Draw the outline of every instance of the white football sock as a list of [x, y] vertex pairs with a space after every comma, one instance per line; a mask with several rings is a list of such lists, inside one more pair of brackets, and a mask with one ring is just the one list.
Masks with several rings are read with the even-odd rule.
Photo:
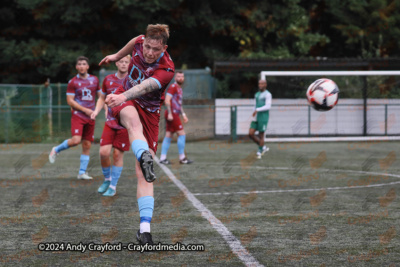
[[149, 232], [150, 234], [150, 223], [146, 222], [142, 222], [141, 224], [140, 222], [140, 233]]

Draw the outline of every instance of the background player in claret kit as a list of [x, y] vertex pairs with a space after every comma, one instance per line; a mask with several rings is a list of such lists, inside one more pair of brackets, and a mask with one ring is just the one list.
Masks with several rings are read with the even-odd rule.
[[[272, 95], [267, 89], [267, 80], [259, 80], [258, 84], [259, 90], [255, 95], [255, 106], [254, 111], [252, 116], [253, 116], [255, 120], [251, 122], [249, 133], [249, 137], [258, 145], [257, 158], [261, 159], [262, 155], [270, 149], [264, 145], [264, 134], [266, 130], [269, 118], [269, 111], [271, 107]], [[258, 130], [259, 134], [257, 137], [255, 134]]]
[[[105, 99], [107, 95], [114, 93], [117, 88], [122, 85], [127, 73], [131, 57], [128, 55], [115, 63], [118, 69], [117, 73], [106, 76], [102, 85], [102, 94], [97, 102], [95, 110], [90, 117], [94, 120], [102, 108], [105, 107], [106, 113], [106, 121], [100, 141], [100, 151], [99, 151], [102, 170], [105, 180], [102, 185], [98, 189], [98, 193], [100, 193], [104, 196], [114, 196], [116, 193], [116, 187], [123, 168], [123, 155], [124, 151], [129, 151], [130, 145], [128, 133], [126, 129], [120, 125], [112, 115], [111, 109], [105, 106]], [[113, 166], [111, 167], [110, 155], [113, 146], [114, 147], [113, 158]]]
[[88, 74], [89, 64], [88, 58], [81, 56], [77, 58], [76, 67], [78, 74], [69, 81], [67, 88], [67, 102], [71, 107], [72, 116], [71, 117], [71, 132], [72, 138], [66, 140], [56, 147], [53, 147], [49, 155], [49, 159], [50, 163], [54, 163], [59, 152], [82, 143], [82, 153], [80, 159], [80, 167], [77, 179], [92, 179], [86, 171], [90, 158], [90, 151], [91, 145], [94, 140], [95, 121], [90, 118], [95, 108], [95, 98], [96, 92], [100, 98], [100, 91], [98, 77]]
[[181, 164], [189, 164], [194, 162], [186, 158], [184, 151], [185, 147], [186, 135], [181, 121], [179, 116], [181, 113], [185, 124], [189, 121], [183, 109], [182, 104], [182, 86], [184, 82], [184, 72], [178, 71], [175, 76], [175, 81], [168, 89], [165, 99], [165, 104], [167, 108], [165, 112], [166, 126], [166, 133], [162, 145], [160, 160], [160, 163], [165, 164], [170, 164], [170, 162], [167, 158], [167, 153], [171, 143], [171, 138], [173, 133], [177, 132], [178, 136], [177, 145], [178, 145], [179, 159]]
[[128, 54], [132, 54], [132, 57], [128, 72], [128, 76], [125, 80], [123, 86], [119, 87], [115, 93], [107, 96], [106, 103], [112, 110], [114, 116], [128, 131], [132, 149], [136, 157], [136, 175], [138, 180], [137, 193], [137, 197], [140, 215], [140, 228], [137, 233], [136, 237], [140, 243], [153, 243], [150, 231], [150, 224], [154, 207], [154, 197], [153, 182], [156, 178], [153, 168], [153, 157], [157, 150], [160, 113], [160, 108], [164, 98], [164, 92], [167, 86], [172, 79], [175, 71], [174, 65], [167, 51], [167, 41], [169, 37], [169, 29], [167, 25], [155, 24], [157, 25], [148, 25], [145, 35], [141, 35], [132, 39], [121, 50], [115, 54], [107, 56], [100, 62], [100, 65], [114, 61], [117, 61]]

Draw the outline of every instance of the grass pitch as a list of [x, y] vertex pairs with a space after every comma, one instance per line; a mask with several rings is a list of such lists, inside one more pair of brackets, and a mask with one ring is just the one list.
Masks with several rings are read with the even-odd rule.
[[[196, 162], [191, 165], [179, 165], [176, 145], [172, 144], [167, 157], [174, 163], [168, 167], [190, 192], [218, 218], [260, 264], [267, 266], [396, 266], [400, 258], [399, 221], [400, 164], [397, 149], [399, 142], [286, 143], [269, 144], [270, 150], [259, 160], [255, 158], [256, 145], [245, 142], [233, 144], [222, 141], [189, 142], [185, 147], [189, 158]], [[136, 181], [133, 156], [131, 152], [125, 154], [123, 171], [117, 187], [117, 196], [110, 198], [103, 197], [96, 192], [103, 180], [98, 153], [99, 145], [93, 145], [88, 170], [94, 181], [81, 181], [76, 178], [79, 166], [80, 147], [61, 152], [54, 165], [48, 164], [48, 153], [53, 145], [35, 144], [15, 144], [0, 146], [0, 198], [2, 210], [0, 221], [0, 265], [49, 266], [125, 266], [129, 265], [138, 266], [244, 266], [243, 262], [232, 252], [228, 244], [192, 204], [156, 163], [155, 168], [158, 178], [154, 185], [155, 191], [155, 208], [151, 227], [154, 241], [164, 243], [205, 244], [205, 252], [157, 252], [143, 253], [126, 251], [101, 253], [93, 251], [79, 252], [40, 252], [37, 244], [46, 242], [95, 243], [136, 243], [135, 236], [139, 223], [139, 216], [136, 199]]]

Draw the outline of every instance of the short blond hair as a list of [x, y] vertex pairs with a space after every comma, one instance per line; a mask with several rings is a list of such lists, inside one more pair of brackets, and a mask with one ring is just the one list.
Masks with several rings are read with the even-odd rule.
[[159, 40], [161, 41], [163, 45], [166, 45], [169, 38], [169, 26], [165, 24], [149, 24], [147, 27], [145, 37], [150, 39]]
[[125, 56], [118, 60], [118, 61], [122, 60], [122, 59], [127, 57], [129, 62], [131, 59], [131, 55], [129, 54]]

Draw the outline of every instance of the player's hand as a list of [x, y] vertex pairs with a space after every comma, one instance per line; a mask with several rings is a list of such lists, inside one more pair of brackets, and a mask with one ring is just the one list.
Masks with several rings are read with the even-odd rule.
[[94, 111], [90, 109], [85, 109], [84, 113], [89, 117], [91, 118], [92, 115]]
[[189, 121], [189, 120], [186, 115], [183, 115], [183, 120], [185, 124]]
[[128, 99], [122, 94], [117, 95], [113, 94], [108, 94], [106, 98], [105, 103], [111, 108], [115, 107], [125, 102]]
[[257, 113], [257, 111], [254, 111], [252, 116], [255, 117]]
[[168, 113], [167, 119], [168, 121], [172, 121], [173, 120], [173, 116], [172, 113]]
[[116, 55], [118, 54], [111, 54], [113, 55], [109, 55], [104, 58], [100, 61], [99, 66], [110, 63], [111, 62], [115, 62], [119, 60], [118, 56]]
[[91, 119], [94, 120], [95, 120], [95, 119], [98, 114], [99, 113], [95, 111], [94, 110], [90, 116]]
[[108, 108], [106, 108], [105, 111], [105, 117], [107, 120], [108, 114]]

